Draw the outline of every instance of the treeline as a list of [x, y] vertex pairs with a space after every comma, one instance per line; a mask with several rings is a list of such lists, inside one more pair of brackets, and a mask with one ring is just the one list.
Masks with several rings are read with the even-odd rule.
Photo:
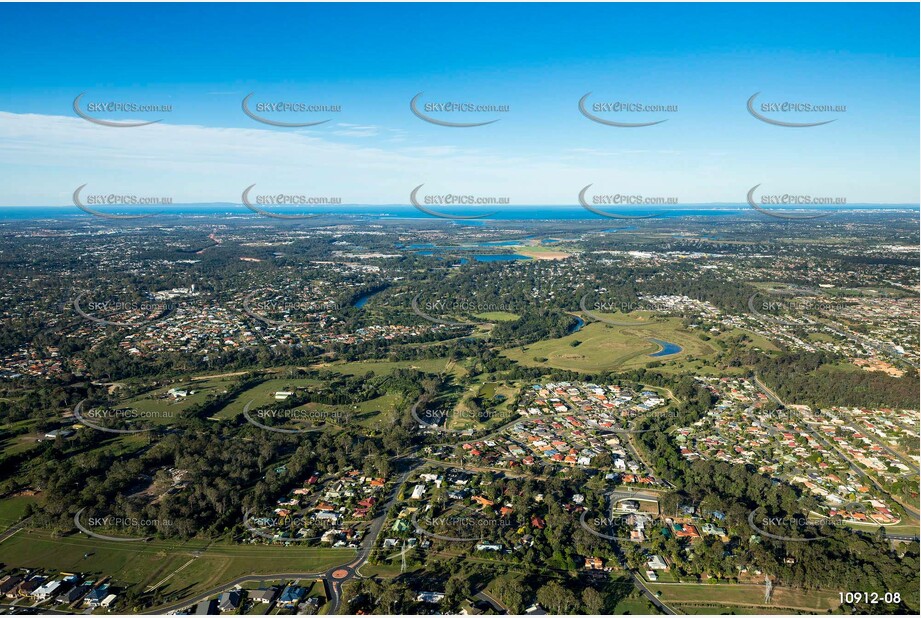
[[[785, 585], [807, 588], [887, 592], [900, 592], [903, 598], [901, 611], [917, 610], [919, 605], [919, 571], [921, 567], [917, 542], [895, 551], [888, 540], [879, 535], [855, 532], [844, 526], [824, 526], [816, 530], [777, 530], [777, 534], [804, 537], [820, 534], [827, 538], [814, 542], [785, 541], [762, 537], [754, 543], [748, 539], [756, 532], [749, 526], [748, 516], [757, 509], [758, 518], [779, 516], [793, 522], [804, 518], [816, 503], [811, 496], [801, 494], [796, 488], [759, 473], [753, 467], [712, 461], [687, 461], [682, 458], [667, 433], [670, 420], [650, 419], [647, 426], [660, 430], [639, 434], [638, 438], [650, 455], [657, 474], [669, 481], [690, 502], [709, 505], [711, 510], [721, 510], [726, 514], [725, 523], [734, 537], [743, 543], [741, 559], [751, 569], [761, 569]], [[708, 407], [707, 398], [701, 392], [679, 408], [679, 424], [694, 423]]]
[[[243, 512], [248, 509], [267, 509], [290, 489], [303, 483], [311, 472], [338, 473], [355, 468], [370, 476], [389, 477], [393, 457], [407, 450], [413, 437], [405, 422], [383, 424], [369, 431], [342, 423], [337, 431], [293, 435], [268, 431], [246, 422], [241, 412], [227, 421], [205, 420], [243, 392], [263, 380], [263, 376], [244, 375], [223, 393], [211, 396], [169, 425], [142, 434], [146, 440], [126, 448], [101, 431], [83, 430], [70, 439], [45, 442], [27, 458], [16, 462], [24, 465], [15, 486], [27, 486], [43, 492], [45, 499], [35, 511], [35, 523], [66, 534], [74, 529], [73, 518], [78, 509], [86, 508], [85, 516], [134, 518], [153, 522], [137, 531], [115, 530], [109, 533], [188, 538], [195, 536], [210, 538], [228, 535], [235, 537], [243, 534]], [[345, 402], [362, 401], [385, 392], [400, 392], [403, 401], [413, 400], [434, 378], [407, 368], [382, 377], [370, 375], [347, 377], [327, 372], [298, 372], [328, 380], [331, 390], [325, 395], [316, 392], [316, 398]], [[167, 470], [182, 470], [182, 480], [176, 484]]]
[[753, 367], [757, 375], [785, 402], [819, 407], [842, 406], [852, 407], [917, 409], [921, 390], [917, 370], [910, 370], [903, 376], [897, 378], [881, 372], [846, 370], [839, 367], [836, 359], [825, 353], [797, 352], [787, 352], [776, 355], [746, 354], [737, 359], [744, 365]]
[[[344, 585], [343, 596], [349, 614], [392, 614], [415, 615], [432, 613], [433, 606], [417, 601], [418, 591], [432, 589], [444, 590], [445, 597], [439, 605], [440, 611], [455, 614], [466, 608], [469, 612], [468, 600], [482, 589], [508, 609], [510, 614], [524, 614], [524, 610], [537, 603], [553, 614], [578, 614], [599, 615], [612, 614], [618, 602], [630, 596], [636, 596], [631, 581], [623, 579], [576, 577], [560, 574], [545, 576], [507, 571], [500, 566], [474, 564], [456, 558], [447, 560], [429, 560], [424, 571], [389, 579], [366, 578], [353, 580]], [[653, 613], [653, 608], [647, 604], [649, 614]]]
[[[44, 500], [35, 513], [34, 523], [66, 534], [74, 529], [73, 517], [79, 508], [86, 508], [85, 517], [110, 517], [133, 518], [150, 523], [128, 529], [115, 527], [108, 533], [118, 535], [213, 538], [243, 533], [243, 514], [246, 509], [272, 505], [289, 487], [303, 482], [312, 471], [330, 472], [354, 468], [385, 476], [390, 467], [382, 441], [364, 437], [351, 431], [293, 436], [265, 431], [249, 425], [239, 428], [213, 424], [208, 430], [151, 435], [148, 444], [136, 451], [118, 454], [94, 444], [73, 450], [74, 444], [47, 447], [39, 460], [32, 460], [22, 479], [31, 487], [43, 492]], [[173, 488], [169, 468], [183, 470], [182, 482]], [[106, 535], [105, 527], [93, 530]]]
[[562, 337], [569, 333], [578, 323], [575, 317], [558, 309], [550, 308], [528, 309], [521, 313], [519, 319], [508, 321], [499, 321], [491, 331], [491, 340], [495, 345], [512, 346], [526, 345], [546, 339], [554, 339]]

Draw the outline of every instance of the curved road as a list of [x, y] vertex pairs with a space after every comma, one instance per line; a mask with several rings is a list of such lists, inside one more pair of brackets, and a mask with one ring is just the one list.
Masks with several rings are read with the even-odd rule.
[[[835, 453], [859, 476], [865, 479], [882, 493], [888, 495], [908, 512], [913, 519], [921, 519], [921, 513], [911, 505], [907, 505], [902, 501], [885, 490], [876, 479], [861, 468], [849, 457], [830, 442], [809, 423], [803, 421], [803, 426], [811, 436], [831, 452]], [[754, 374], [753, 381], [772, 401], [786, 407], [785, 403], [769, 388], [762, 382], [758, 376]], [[900, 538], [906, 535], [893, 535], [892, 538]], [[910, 535], [910, 539], [915, 537]]]
[[234, 587], [250, 581], [275, 580], [326, 579], [330, 595], [330, 606], [326, 614], [333, 615], [338, 613], [341, 603], [342, 585], [357, 576], [357, 571], [368, 559], [385, 522], [388, 512], [396, 500], [401, 488], [412, 471], [421, 462], [413, 460], [410, 466], [398, 478], [392, 489], [387, 501], [383, 506], [380, 513], [372, 522], [356, 556], [347, 563], [333, 567], [324, 572], [312, 572], [248, 575], [240, 577], [178, 602], [146, 610], [143, 614], [163, 614], [189, 607]]

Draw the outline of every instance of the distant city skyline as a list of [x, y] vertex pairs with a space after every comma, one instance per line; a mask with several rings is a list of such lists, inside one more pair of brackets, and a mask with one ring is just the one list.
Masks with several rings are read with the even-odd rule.
[[[589, 184], [594, 192], [678, 199], [678, 204], [742, 204], [753, 185], [764, 193], [842, 197], [850, 204], [917, 204], [919, 200], [918, 4], [683, 5], [679, 4], [411, 5], [58, 5], [54, 6], [0, 5], [0, 33], [6, 43], [4, 87], [0, 97], [0, 206], [71, 205], [74, 190], [84, 184], [93, 192], [168, 197], [175, 203], [239, 203], [241, 191], [254, 183], [261, 193], [335, 197], [345, 204], [409, 204], [409, 193], [420, 184], [430, 193], [508, 199], [509, 205], [576, 205], [579, 191]], [[88, 109], [106, 101], [171, 107], [169, 111], [125, 113]], [[326, 106], [329, 112], [255, 112], [261, 103], [276, 102]], [[447, 102], [495, 106], [497, 112], [444, 113], [424, 105]], [[116, 122], [161, 120], [145, 127], [106, 127], [78, 116], [72, 105], [83, 92], [78, 108], [94, 119]], [[617, 101], [663, 107], [657, 112], [608, 112], [604, 106]], [[776, 106], [786, 102], [825, 105], [840, 111], [786, 112]], [[790, 123], [835, 122], [813, 127], [778, 126], [756, 118], [746, 106], [755, 93], [754, 110], [767, 118]], [[314, 126], [289, 127], [260, 122], [244, 113], [241, 102], [252, 92], [248, 110], [270, 120]], [[424, 121], [409, 106], [419, 93], [417, 110], [439, 122], [492, 124], [463, 128]], [[582, 110], [604, 120], [653, 126], [619, 127], [591, 120]], [[35, 39], [33, 25], [40, 20], [45, 34]]]

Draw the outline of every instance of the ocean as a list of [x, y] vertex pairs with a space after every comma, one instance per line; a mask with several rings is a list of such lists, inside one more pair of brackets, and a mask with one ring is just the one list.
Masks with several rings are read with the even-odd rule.
[[[255, 219], [262, 218], [242, 205], [226, 203], [210, 204], [179, 204], [166, 206], [97, 208], [100, 212], [114, 214], [145, 214], [175, 217], [210, 217], [217, 216]], [[306, 207], [302, 209], [280, 208], [272, 212], [288, 214], [325, 214], [376, 219], [437, 219], [408, 205], [340, 205], [336, 206]], [[471, 224], [492, 220], [606, 220], [578, 206], [535, 205], [506, 207], [483, 219], [456, 221]], [[690, 216], [727, 216], [754, 213], [746, 204], [696, 204], [684, 206], [617, 208], [605, 209], [613, 214], [648, 217], [653, 216], [668, 218]], [[73, 206], [0, 206], [0, 220], [52, 219], [53, 220], [92, 216]], [[918, 214], [918, 205], [855, 204], [844, 206], [817, 206], [807, 211], [895, 211]], [[440, 211], [449, 214], [468, 215], [480, 212], [471, 208], [448, 208]], [[808, 212], [803, 209], [775, 208], [789, 213]], [[625, 222], [630, 219], [619, 219]]]

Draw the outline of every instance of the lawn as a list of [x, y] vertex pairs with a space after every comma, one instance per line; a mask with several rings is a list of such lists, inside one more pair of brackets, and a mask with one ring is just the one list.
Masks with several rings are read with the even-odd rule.
[[652, 582], [647, 585], [652, 592], [661, 592], [660, 598], [666, 602], [715, 603], [721, 606], [740, 605], [765, 606], [765, 609], [782, 608], [798, 609], [808, 611], [824, 612], [829, 609], [834, 610], [840, 605], [838, 591], [821, 591], [774, 587], [770, 603], [764, 603], [764, 586], [760, 584], [671, 584], [659, 582]]
[[631, 596], [617, 603], [611, 615], [653, 615], [660, 614], [660, 611], [646, 598], [637, 594], [631, 594]]
[[449, 370], [450, 358], [436, 358], [405, 361], [395, 361], [375, 360], [332, 363], [314, 367], [326, 369], [347, 375], [363, 375], [370, 371], [379, 376], [388, 375], [397, 369], [415, 369], [428, 373], [440, 373]]
[[[356, 404], [351, 411], [356, 414], [357, 423], [365, 428], [378, 430], [396, 422], [399, 411], [399, 404], [402, 399], [401, 395], [394, 393], [387, 393], [379, 397]], [[319, 404], [310, 404], [305, 408], [310, 408], [311, 405], [318, 406], [325, 410], [336, 410], [337, 406], [319, 406]], [[348, 406], [339, 406], [338, 408], [343, 410], [348, 409]]]
[[488, 312], [473, 314], [473, 316], [481, 320], [489, 322], [512, 321], [519, 319], [519, 315], [514, 313], [501, 311], [495, 311], [493, 312]]
[[[189, 407], [206, 401], [209, 395], [218, 394], [228, 388], [235, 378], [214, 378], [206, 380], [191, 382], [187, 380], [156, 389], [117, 403], [113, 407], [134, 409], [141, 413], [164, 414], [168, 416], [159, 416], [143, 417], [133, 422], [138, 426], [143, 427], [160, 424], [169, 425], [182, 416]], [[172, 388], [193, 391], [195, 393], [181, 399], [174, 399], [166, 394]]]
[[117, 584], [128, 586], [137, 585], [145, 589], [158, 583], [163, 594], [188, 596], [244, 575], [264, 573], [269, 574], [292, 572], [318, 572], [351, 559], [355, 554], [354, 550], [345, 549], [254, 546], [223, 544], [209, 544], [205, 541], [173, 542], [155, 540], [147, 543], [120, 543], [90, 538], [81, 534], [55, 539], [49, 531], [20, 531], [0, 544], [0, 563], [15, 566], [91, 574], [96, 577], [111, 576]]
[[[373, 429], [383, 423], [394, 422], [400, 396], [394, 393], [386, 393], [382, 396], [355, 404], [341, 405], [328, 405], [317, 403], [308, 403], [295, 409], [328, 414], [349, 412], [360, 425]], [[214, 416], [220, 419], [229, 419], [241, 414], [247, 403], [252, 402], [250, 409], [255, 410], [261, 407], [278, 405], [280, 403], [274, 399], [274, 392], [292, 389], [297, 387], [316, 386], [323, 384], [319, 379], [296, 378], [292, 379], [275, 379], [266, 381], [243, 392]], [[340, 367], [338, 365], [327, 369], [338, 372]], [[348, 375], [360, 375], [359, 371]]]
[[680, 609], [683, 613], [691, 615], [746, 615], [770, 613], [772, 615], [778, 615], [797, 614], [797, 610], [772, 607], [766, 608], [726, 606], [711, 604], [680, 604]]
[[299, 387], [316, 386], [322, 384], [320, 380], [304, 378], [285, 378], [283, 379], [271, 379], [260, 383], [242, 392], [232, 400], [222, 409], [213, 416], [218, 419], [230, 419], [242, 413], [246, 404], [252, 401], [251, 409], [256, 409], [278, 403], [274, 397], [274, 392], [290, 390]]
[[531, 245], [529, 246], [519, 246], [514, 249], [516, 253], [535, 259], [549, 260], [564, 259], [570, 257], [571, 253], [560, 249], [558, 245], [551, 246], [537, 245]]
[[39, 500], [34, 496], [12, 496], [0, 500], [0, 531], [5, 530], [20, 520], [23, 516], [28, 505], [36, 503]]
[[[558, 339], [547, 340], [526, 346], [504, 350], [502, 354], [526, 366], [547, 366], [559, 369], [587, 372], [594, 372], [641, 367], [655, 360], [664, 363], [680, 361], [689, 356], [700, 358], [715, 354], [715, 347], [703, 341], [694, 333], [683, 328], [679, 319], [670, 318], [661, 322], [635, 321], [637, 326], [618, 326], [597, 322], [589, 323], [580, 331]], [[662, 357], [648, 356], [661, 348], [649, 338], [671, 342], [681, 346], [682, 350], [676, 354]], [[635, 316], [631, 315], [610, 318], [626, 322]], [[596, 314], [606, 318], [607, 314]]]

